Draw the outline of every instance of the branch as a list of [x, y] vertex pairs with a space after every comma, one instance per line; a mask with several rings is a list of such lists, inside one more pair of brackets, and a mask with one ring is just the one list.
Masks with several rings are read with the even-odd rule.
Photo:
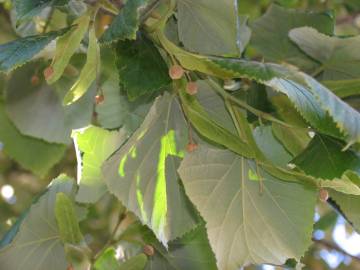
[[344, 255], [348, 256], [352, 259], [360, 263], [360, 257], [352, 255], [348, 253], [343, 249], [339, 246], [334, 243], [332, 243], [328, 241], [324, 240], [320, 240], [313, 238], [312, 239], [313, 242], [322, 246], [330, 250], [335, 250], [343, 254]]

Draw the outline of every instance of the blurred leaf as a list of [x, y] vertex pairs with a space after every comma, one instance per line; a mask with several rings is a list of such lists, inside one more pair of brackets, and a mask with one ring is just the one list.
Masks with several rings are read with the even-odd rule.
[[161, 91], [166, 86], [171, 82], [168, 72], [168, 68], [157, 49], [149, 40], [142, 35], [138, 35], [137, 41], [119, 41], [116, 48], [117, 58], [117, 68], [119, 73], [120, 83], [127, 93], [130, 100], [134, 100], [143, 95]]
[[114, 248], [108, 248], [101, 254], [95, 262], [94, 266], [95, 270], [118, 270], [120, 269], [120, 265], [115, 256], [116, 256], [116, 252]]
[[[217, 259], [218, 269], [236, 269], [248, 263], [261, 264], [261, 263], [284, 264], [288, 258], [295, 258], [299, 260], [310, 244], [313, 220], [314, 209], [316, 201], [315, 191], [296, 184], [280, 181], [258, 168], [254, 162], [237, 155], [229, 151], [212, 148], [205, 145], [200, 145], [199, 149], [185, 156], [179, 170], [180, 175], [185, 187], [186, 193], [195, 205], [206, 222], [209, 240]], [[264, 190], [261, 194], [259, 181], [261, 181]]]
[[331, 227], [335, 225], [338, 217], [338, 214], [334, 211], [329, 211], [329, 212], [322, 216], [321, 217], [314, 225], [314, 230], [322, 230], [324, 231]]
[[348, 80], [341, 80], [331, 81], [333, 80], [326, 81], [322, 81], [321, 83], [330, 89], [335, 94], [339, 97], [343, 98], [351, 96], [360, 95], [360, 79], [352, 79]]
[[54, 212], [55, 206], [56, 194], [62, 192], [70, 196], [73, 194], [73, 189], [74, 181], [69, 179], [65, 176], [61, 176], [54, 180], [45, 193], [36, 201], [33, 204], [28, 211], [21, 224], [18, 232], [15, 238], [6, 246], [0, 250], [0, 264], [3, 269], [23, 269], [24, 266], [28, 269], [46, 269], [63, 270], [67, 268], [67, 261], [65, 255], [64, 248], [61, 242]]
[[78, 177], [79, 189], [75, 200], [82, 203], [95, 203], [104, 195], [107, 190], [101, 171], [101, 167], [106, 159], [120, 147], [127, 137], [123, 130], [117, 131], [108, 131], [94, 126], [90, 126], [85, 129], [75, 131], [72, 136], [79, 152], [77, 155], [79, 159], [78, 161], [79, 171]]
[[38, 139], [22, 135], [11, 122], [7, 116], [4, 109], [4, 105], [0, 102], [0, 141], [4, 146], [4, 152], [19, 163], [22, 166], [26, 169], [28, 169], [41, 176], [44, 176], [49, 170], [52, 167], [62, 158], [66, 149], [66, 145], [56, 144], [51, 144]]
[[54, 39], [66, 33], [70, 28], [66, 28], [58, 31], [55, 31], [40, 35], [26, 37], [17, 39], [8, 43], [0, 45], [0, 72], [8, 72], [24, 64], [30, 60]]
[[132, 1], [127, 1], [125, 5], [121, 8], [120, 12], [114, 19], [111, 24], [100, 38], [100, 43], [111, 43], [120, 40], [132, 39], [132, 40], [136, 39], [136, 33], [139, 27], [140, 21], [140, 10], [145, 8], [149, 0], [130, 0]]
[[146, 255], [142, 254], [133, 257], [127, 260], [123, 263], [122, 263], [118, 269], [121, 270], [142, 270], [144, 269], [146, 265], [148, 260]]
[[80, 73], [78, 80], [74, 84], [69, 91], [65, 96], [63, 100], [63, 105], [70, 105], [77, 101], [82, 97], [83, 97], [93, 83], [99, 75], [100, 59], [100, 48], [98, 44], [94, 27], [91, 27], [89, 33], [89, 43], [86, 62]]
[[288, 36], [289, 31], [294, 28], [304, 26], [310, 26], [316, 28], [320, 32], [331, 35], [334, 30], [334, 18], [328, 13], [314, 13], [298, 11], [283, 8], [277, 5], [272, 5], [265, 14], [254, 22], [251, 26], [253, 33], [251, 40], [251, 45], [263, 55], [266, 60], [291, 63], [305, 70], [311, 70], [319, 65], [299, 49], [296, 45], [292, 43]]
[[148, 225], [154, 232], [158, 239], [165, 245], [171, 240], [179, 237], [194, 227], [196, 223], [191, 207], [184, 195], [176, 171], [180, 160], [183, 156], [187, 140], [187, 124], [182, 113], [180, 105], [175, 95], [165, 94], [157, 99], [140, 127], [132, 136], [104, 165], [103, 172], [109, 191], [115, 195], [128, 209], [136, 214], [144, 224]]

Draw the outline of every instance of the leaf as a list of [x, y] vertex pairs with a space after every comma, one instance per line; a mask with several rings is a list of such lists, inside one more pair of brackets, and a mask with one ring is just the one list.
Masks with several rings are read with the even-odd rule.
[[[191, 231], [187, 233], [182, 237], [170, 242], [167, 249], [161, 245], [153, 234], [148, 228], [137, 223], [135, 223], [128, 228], [123, 234], [122, 240], [120, 244], [126, 251], [131, 249], [133, 254], [125, 254], [125, 257], [129, 257], [134, 256], [134, 254], [142, 253], [144, 248], [143, 245], [150, 245], [154, 250], [154, 255], [148, 257], [148, 261], [145, 270], [177, 270], [181, 269], [192, 270], [217, 270], [216, 262], [207, 238], [205, 226], [201, 224]], [[140, 244], [137, 240], [140, 238]]]
[[116, 63], [119, 74], [120, 82], [124, 89], [127, 93], [130, 100], [134, 100], [143, 95], [148, 94], [157, 93], [163, 89], [167, 85], [171, 82], [168, 72], [168, 68], [166, 64], [162, 59], [162, 57], [156, 47], [152, 43], [152, 42], [144, 37], [139, 35], [136, 41], [121, 41], [117, 43], [116, 49], [117, 59]]
[[57, 223], [59, 231], [60, 237], [64, 244], [68, 243], [71, 244], [81, 244], [79, 243], [84, 240], [80, 230], [79, 223], [77, 219], [73, 203], [71, 199], [63, 192], [56, 193], [55, 208], [55, 216]]
[[116, 256], [116, 252], [114, 248], [108, 248], [101, 254], [95, 262], [94, 265], [95, 270], [119, 270], [120, 266], [120, 265], [115, 256]]
[[316, 135], [311, 141], [304, 151], [291, 162], [295, 164], [308, 174], [312, 175], [319, 178], [330, 179], [341, 177], [344, 172], [348, 170], [351, 170], [360, 174], [360, 156], [352, 150], [343, 151], [344, 146], [341, 142], [329, 137], [321, 135]]
[[117, 269], [122, 270], [143, 270], [145, 267], [147, 263], [147, 256], [143, 254], [141, 254], [133, 257], [121, 264], [119, 268]]
[[29, 61], [47, 45], [53, 40], [58, 37], [66, 33], [70, 28], [66, 28], [58, 31], [55, 31], [40, 35], [30, 36], [22, 38], [17, 39], [8, 43], [0, 45], [0, 72], [8, 72], [24, 64]]
[[109, 131], [93, 126], [86, 127], [88, 128], [75, 131], [72, 136], [77, 149], [78, 167], [78, 177], [79, 189], [75, 200], [82, 203], [95, 203], [108, 191], [101, 172], [101, 167], [107, 158], [117, 150], [123, 143], [127, 137], [123, 130], [117, 131]]
[[[68, 83], [59, 84], [55, 84], [51, 87], [42, 81], [36, 86], [29, 85], [31, 78], [37, 70], [41, 69], [41, 63], [30, 63], [19, 69], [13, 73], [11, 78], [7, 85], [6, 94], [6, 111], [12, 121], [22, 134], [42, 139], [48, 142], [67, 144], [71, 143], [71, 130], [89, 125], [92, 116], [94, 89], [91, 90], [76, 103], [70, 106], [64, 107], [62, 105], [63, 92], [67, 89]], [[57, 90], [53, 87], [59, 87]]]
[[109, 129], [111, 129], [123, 127], [130, 133], [134, 132], [141, 124], [148, 112], [153, 102], [153, 96], [144, 96], [140, 97], [134, 101], [130, 101], [127, 96], [120, 88], [119, 80], [117, 74], [113, 73], [111, 77], [102, 84], [101, 88], [103, 91], [104, 101], [96, 106], [96, 109], [98, 120], [102, 127]]
[[15, 7], [17, 18], [18, 21], [22, 21], [30, 19], [36, 15], [42, 10], [47, 7], [62, 6], [66, 5], [69, 1], [70, 0], [14, 0], [13, 2]]
[[191, 209], [178, 181], [177, 170], [180, 158], [184, 155], [184, 151], [187, 140], [187, 126], [178, 101], [175, 96], [166, 93], [161, 97], [157, 99], [140, 127], [132, 136], [104, 165], [103, 172], [109, 191], [115, 195], [128, 209], [136, 214], [144, 224], [148, 225], [154, 232], [158, 239], [166, 246], [169, 240], [177, 238], [194, 227], [196, 222]]
[[64, 176], [60, 176], [52, 182], [48, 189], [29, 209], [20, 226], [17, 234], [10, 244], [0, 250], [0, 264], [3, 269], [22, 269], [25, 267], [28, 269], [46, 269], [63, 270], [67, 268], [67, 263], [63, 246], [61, 242], [54, 212], [56, 198], [56, 194], [62, 192], [70, 196], [73, 190], [74, 181]]
[[357, 79], [360, 75], [358, 62], [360, 59], [360, 55], [357, 49], [360, 44], [360, 36], [358, 36], [347, 38], [331, 37], [317, 31], [317, 30], [310, 27], [302, 27], [294, 29], [289, 32], [290, 39], [302, 50], [307, 54], [322, 64], [321, 70], [322, 74], [321, 78], [324, 80], [340, 80]]
[[52, 61], [51, 66], [53, 73], [48, 77], [46, 79], [49, 84], [51, 84], [58, 80], [61, 76], [69, 63], [70, 59], [74, 54], [79, 47], [84, 36], [88, 29], [90, 21], [90, 13], [88, 12], [74, 21], [73, 25], [74, 25], [72, 29], [64, 35], [57, 39], [55, 55]]
[[98, 75], [99, 71], [100, 59], [100, 47], [98, 45], [94, 26], [90, 28], [89, 35], [89, 45], [87, 55], [87, 59], [78, 79], [74, 84], [69, 91], [65, 96], [63, 102], [64, 105], [70, 105], [79, 100], [88, 90]]
[[213, 55], [240, 55], [244, 49], [249, 40], [251, 33], [250, 29], [246, 25], [246, 18], [242, 17], [238, 18], [236, 1], [228, 0], [223, 1], [211, 0], [180, 0], [177, 5], [178, 11], [178, 22], [179, 36], [180, 40], [188, 50], [204, 54]]
[[63, 156], [66, 149], [66, 145], [55, 144], [51, 144], [38, 139], [22, 135], [15, 127], [11, 121], [10, 121], [5, 112], [4, 105], [0, 102], [0, 141], [3, 145], [3, 151], [10, 157], [17, 161], [22, 166], [43, 177]]
[[184, 111], [187, 117], [195, 128], [201, 135], [210, 140], [216, 143], [224, 146], [238, 154], [251, 158], [254, 157], [254, 153], [250, 146], [246, 143], [241, 140], [237, 135], [235, 135], [226, 129], [219, 123], [212, 119], [205, 110], [200, 104], [195, 97], [190, 95], [186, 94], [184, 90], [184, 85], [181, 90], [180, 95]]
[[140, 10], [144, 9], [149, 1], [147, 0], [133, 0], [131, 1], [127, 1], [125, 5], [121, 8], [120, 13], [116, 16], [111, 24], [104, 33], [100, 39], [100, 43], [112, 43], [119, 40], [124, 40], [129, 39], [136, 40], [136, 33], [139, 28], [140, 20]]
[[345, 194], [339, 192], [331, 191], [330, 194], [331, 197], [336, 203], [340, 208], [343, 213], [344, 213], [346, 217], [352, 224], [354, 228], [357, 232], [360, 232], [360, 196], [357, 196]]
[[318, 64], [304, 53], [287, 37], [290, 30], [297, 27], [308, 26], [314, 27], [323, 33], [331, 35], [334, 30], [334, 19], [332, 15], [328, 13], [309, 13], [287, 9], [281, 7], [277, 5], [272, 5], [264, 15], [258, 19], [250, 26], [253, 32], [250, 44], [264, 56], [266, 60], [291, 63], [305, 70], [311, 70], [318, 66]]
[[[261, 169], [256, 170], [254, 162], [237, 155], [227, 150], [216, 149], [201, 145], [199, 149], [190, 154], [186, 155], [179, 169], [180, 176], [184, 184], [186, 193], [195, 205], [206, 222], [207, 231], [211, 246], [216, 256], [219, 270], [227, 270], [236, 269], [248, 263], [258, 264], [267, 263], [279, 265], [284, 263], [289, 257], [299, 260], [311, 242], [311, 236], [314, 210], [316, 199], [315, 191], [293, 183], [284, 182], [274, 178]], [[259, 186], [259, 180], [261, 176], [264, 191], [260, 195]]]
[[351, 96], [353, 96], [360, 95], [360, 79], [351, 79], [349, 80], [338, 80], [334, 81], [332, 80], [326, 81], [322, 81], [321, 83], [331, 90], [333, 93], [339, 97], [344, 98]]
[[330, 180], [324, 180], [320, 179], [319, 182], [319, 187], [324, 188], [329, 188], [339, 192], [344, 193], [350, 195], [355, 195], [359, 196], [360, 194], [360, 177], [355, 173], [351, 171], [347, 171], [340, 177], [342, 178], [338, 178]]

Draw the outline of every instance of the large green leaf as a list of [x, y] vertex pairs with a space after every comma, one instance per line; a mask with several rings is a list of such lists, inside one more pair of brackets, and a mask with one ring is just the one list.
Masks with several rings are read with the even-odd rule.
[[14, 0], [13, 2], [15, 7], [17, 19], [18, 20], [20, 21], [30, 19], [34, 16], [38, 14], [43, 9], [50, 6], [54, 7], [55, 6], [61, 6], [65, 5], [70, 1], [68, 0]]
[[[256, 167], [254, 162], [237, 155], [227, 150], [214, 149], [201, 144], [199, 149], [185, 157], [180, 167], [179, 172], [187, 194], [205, 220], [210, 243], [217, 259], [217, 265], [220, 270], [234, 270], [248, 263], [261, 264], [261, 263], [284, 264], [289, 257], [299, 260], [311, 242], [311, 236], [316, 195], [315, 190], [309, 189], [297, 184], [284, 182], [274, 178], [261, 169]], [[260, 185], [263, 185], [263, 192], [260, 191]]]
[[62, 157], [66, 149], [66, 145], [55, 144], [51, 144], [38, 139], [22, 135], [16, 128], [7, 116], [4, 109], [4, 105], [0, 102], [0, 140], [4, 147], [3, 149], [5, 153], [15, 160], [26, 169], [28, 169], [42, 176], [46, 174], [50, 168], [58, 162]]
[[351, 222], [354, 227], [356, 231], [360, 233], [360, 196], [357, 196], [345, 194], [338, 192], [333, 191], [329, 193], [331, 197], [336, 203], [340, 208], [341, 210], [345, 215], [347, 219]]
[[357, 79], [360, 75], [360, 66], [358, 63], [360, 59], [360, 54], [358, 48], [360, 45], [360, 36], [351, 37], [349, 38], [331, 37], [319, 32], [315, 29], [310, 27], [303, 27], [290, 30], [289, 35], [290, 39], [298, 45], [300, 49], [321, 63], [322, 79], [327, 80], [336, 80]]
[[90, 15], [91, 14], [87, 13], [75, 20], [73, 24], [74, 26], [71, 30], [61, 37], [57, 39], [56, 44], [56, 48], [55, 55], [52, 61], [51, 68], [53, 69], [53, 73], [48, 77], [46, 79], [49, 84], [53, 83], [59, 79], [63, 73], [71, 58], [79, 47], [84, 36], [88, 29], [90, 21]]
[[88, 125], [92, 117], [94, 89], [91, 90], [76, 103], [70, 106], [62, 107], [62, 99], [64, 94], [67, 90], [67, 84], [63, 85], [59, 85], [59, 90], [49, 86], [45, 82], [41, 81], [39, 85], [33, 86], [29, 83], [35, 71], [41, 68], [41, 64], [37, 63], [30, 63], [14, 72], [7, 86], [6, 95], [6, 110], [10, 118], [21, 133], [41, 139], [50, 142], [67, 144], [71, 142], [71, 131]]
[[187, 125], [181, 110], [179, 102], [175, 96], [167, 93], [156, 100], [140, 128], [132, 136], [104, 165], [103, 172], [109, 191], [115, 195], [128, 209], [136, 214], [144, 224], [148, 225], [154, 232], [159, 240], [166, 245], [169, 240], [175, 239], [194, 227], [196, 222], [193, 216], [192, 209], [184, 195], [177, 176], [177, 170], [180, 158], [182, 158], [187, 140]]
[[111, 24], [101, 37], [100, 40], [101, 43], [111, 43], [120, 40], [132, 39], [136, 39], [136, 33], [139, 27], [140, 21], [140, 10], [145, 8], [149, 0], [133, 0], [131, 1], [127, 1], [125, 5], [121, 8], [120, 13], [116, 16]]
[[332, 80], [322, 81], [321, 83], [330, 89], [333, 93], [342, 98], [348, 97], [351, 96], [360, 95], [360, 79], [351, 79], [349, 80]]
[[47, 269], [62, 270], [66, 269], [68, 265], [59, 232], [54, 212], [55, 207], [56, 195], [61, 192], [72, 196], [73, 190], [74, 181], [64, 176], [61, 176], [52, 182], [47, 191], [31, 206], [23, 220], [15, 237], [9, 244], [0, 250], [0, 264], [2, 269]]
[[118, 149], [127, 137], [125, 132], [123, 130], [117, 131], [108, 131], [95, 126], [91, 126], [84, 129], [75, 131], [73, 135], [74, 141], [77, 147], [78, 167], [78, 175], [79, 189], [75, 199], [79, 202], [86, 203], [94, 203], [100, 199], [102, 195], [104, 195], [107, 190], [101, 171], [101, 167], [104, 161], [114, 152]]
[[55, 31], [40, 35], [26, 37], [17, 39], [8, 43], [0, 45], [0, 72], [8, 72], [24, 64], [30, 60], [54, 39], [66, 33], [70, 29], [68, 28], [57, 31]]
[[146, 255], [145, 254], [141, 254], [131, 258], [120, 265], [119, 270], [144, 270], [148, 260]]
[[309, 144], [305, 150], [291, 162], [295, 164], [308, 174], [325, 179], [332, 179], [340, 177], [345, 171], [350, 170], [357, 172], [360, 176], [360, 156], [356, 152], [349, 150], [343, 151], [344, 146], [341, 142], [329, 137], [320, 135], [316, 135]]
[[103, 83], [101, 87], [104, 97], [104, 101], [97, 105], [96, 109], [98, 120], [102, 127], [110, 129], [123, 127], [131, 133], [139, 127], [147, 114], [153, 102], [153, 98], [147, 95], [140, 97], [134, 101], [130, 101], [125, 91], [121, 90], [117, 73], [113, 73], [111, 77]]
[[77, 101], [84, 96], [86, 92], [90, 89], [90, 87], [99, 75], [100, 59], [100, 48], [97, 40], [95, 31], [95, 27], [91, 26], [89, 33], [89, 43], [86, 62], [80, 73], [79, 77], [69, 91], [65, 96], [63, 102], [64, 105], [68, 105], [72, 104]]
[[281, 62], [287, 62], [300, 67], [306, 70], [310, 70], [317, 66], [318, 64], [304, 53], [287, 37], [290, 30], [297, 27], [308, 26], [314, 27], [323, 33], [332, 34], [334, 30], [334, 21], [332, 17], [329, 13], [309, 13], [283, 8], [277, 5], [272, 5], [265, 14], [254, 22], [251, 26], [253, 33], [251, 40], [251, 45], [259, 51], [267, 60]]
[[116, 48], [117, 58], [117, 66], [119, 74], [120, 82], [124, 89], [127, 93], [130, 100], [133, 100], [142, 95], [158, 92], [171, 82], [170, 78], [168, 74], [168, 68], [166, 64], [162, 59], [162, 57], [156, 47], [146, 38], [142, 35], [138, 35], [137, 41], [119, 41]]
[[238, 17], [236, 1], [228, 0], [223, 1], [213, 0], [180, 0], [178, 3], [178, 17], [179, 38], [188, 50], [204, 54], [215, 55], [240, 55], [248, 42], [250, 37], [250, 30], [246, 25], [246, 19], [242, 17]]

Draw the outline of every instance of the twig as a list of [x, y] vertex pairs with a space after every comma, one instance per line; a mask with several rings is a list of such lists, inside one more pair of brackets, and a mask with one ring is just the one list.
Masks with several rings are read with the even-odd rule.
[[313, 238], [312, 239], [313, 242], [322, 246], [328, 249], [335, 250], [345, 255], [350, 257], [352, 259], [358, 262], [360, 262], [360, 257], [352, 255], [348, 253], [343, 249], [337, 245], [328, 241], [324, 240], [321, 240]]
[[42, 33], [46, 33], [47, 30], [49, 26], [53, 16], [55, 8], [54, 10], [54, 6], [53, 8], [52, 6], [46, 19], [46, 21], [44, 27], [42, 31]]

